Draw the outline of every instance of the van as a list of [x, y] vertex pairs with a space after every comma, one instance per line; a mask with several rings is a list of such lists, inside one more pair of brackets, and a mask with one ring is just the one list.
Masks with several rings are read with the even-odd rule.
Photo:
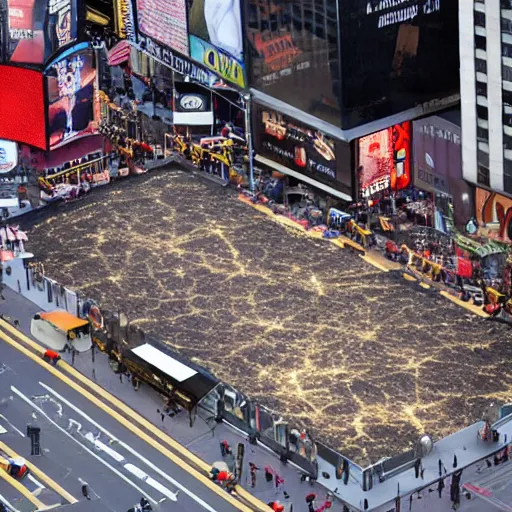
[[31, 335], [49, 348], [55, 351], [60, 352], [66, 349], [66, 347], [71, 348], [78, 352], [84, 352], [90, 349], [92, 345], [91, 332], [89, 321], [77, 317], [64, 310], [57, 309], [49, 312], [41, 312], [35, 315], [31, 321]]

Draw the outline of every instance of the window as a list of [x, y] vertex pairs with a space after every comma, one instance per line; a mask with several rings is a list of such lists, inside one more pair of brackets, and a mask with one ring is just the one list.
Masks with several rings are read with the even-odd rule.
[[504, 133], [503, 136], [503, 143], [504, 149], [508, 150], [512, 150], [512, 137]]
[[512, 68], [504, 65], [502, 67], [502, 79], [505, 81], [512, 82]]
[[482, 50], [486, 50], [486, 37], [478, 35], [475, 35], [475, 48], [478, 49]]
[[504, 18], [501, 18], [501, 28], [502, 32], [510, 34], [512, 34], [512, 21], [508, 19]]
[[512, 91], [502, 90], [502, 102], [503, 104], [508, 106], [512, 106]]
[[480, 105], [477, 105], [477, 117], [480, 119], [484, 120], [488, 120], [488, 108]]
[[489, 169], [484, 167], [480, 165], [478, 165], [477, 176], [477, 182], [482, 185], [489, 187], [490, 185], [490, 178]]
[[474, 22], [476, 26], [484, 27], [485, 29], [486, 23], [485, 13], [479, 12], [480, 11], [475, 11], [474, 14]]
[[477, 126], [477, 137], [478, 141], [487, 142], [489, 141], [489, 130], [484, 128], [480, 127]]
[[477, 95], [487, 97], [487, 84], [480, 82], [477, 81], [476, 84], [476, 93]]
[[512, 45], [505, 43], [502, 42], [502, 54], [505, 58], [506, 57], [512, 58]]
[[485, 60], [476, 58], [478, 59], [475, 59], [475, 66], [476, 72], [480, 72], [486, 74], [487, 72], [487, 63]]

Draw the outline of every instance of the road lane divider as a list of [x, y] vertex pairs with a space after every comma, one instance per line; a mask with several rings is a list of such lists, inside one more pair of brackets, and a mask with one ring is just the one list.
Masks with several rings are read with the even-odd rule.
[[100, 457], [77, 439], [69, 432], [52, 420], [48, 414], [19, 390], [15, 387], [11, 385], [11, 391], [16, 394], [19, 398], [41, 415], [62, 433], [78, 445], [84, 450], [109, 469], [129, 485], [138, 491], [142, 495], [146, 497], [149, 501], [156, 505], [158, 501], [154, 499], [133, 482], [111, 465]]
[[[29, 468], [30, 472], [69, 503], [74, 504], [79, 501], [69, 493], [50, 477], [38, 468], [30, 461], [28, 461], [24, 458], [26, 466]], [[0, 441], [0, 449], [11, 457], [14, 458], [22, 458], [17, 453], [3, 442]]]
[[0, 478], [7, 482], [7, 483], [13, 487], [24, 497], [31, 503], [35, 506], [37, 510], [43, 510], [49, 508], [43, 503], [35, 496], [23, 485], [17, 480], [10, 475], [4, 470], [0, 470]]
[[[226, 492], [204, 474], [200, 472], [174, 453], [160, 444], [152, 437], [128, 420], [126, 415], [144, 426], [163, 441], [190, 460], [199, 461], [198, 465], [207, 473], [212, 467], [189, 451], [130, 408], [125, 404], [86, 377], [61, 359], [58, 363], [58, 367], [64, 370], [122, 411], [123, 415], [111, 408], [96, 396], [79, 385], [73, 380], [13, 339], [0, 330], [0, 338], [38, 364], [81, 395], [148, 444], [161, 453], [194, 478], [236, 508], [242, 512], [253, 512], [253, 510], [268, 512], [269, 507], [237, 485], [237, 493], [242, 499], [250, 504], [251, 508]], [[47, 350], [13, 327], [4, 320], [0, 318], [0, 327], [13, 334], [41, 356], [47, 351]]]

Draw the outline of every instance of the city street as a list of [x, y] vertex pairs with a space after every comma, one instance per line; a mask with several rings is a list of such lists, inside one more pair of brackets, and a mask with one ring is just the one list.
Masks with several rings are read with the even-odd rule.
[[[363, 465], [407, 449], [424, 431], [439, 439], [482, 417], [493, 403], [509, 400], [512, 378], [506, 366], [512, 354], [505, 327], [470, 315], [443, 298], [420, 292], [392, 274], [384, 274], [362, 261], [357, 255], [287, 230], [238, 201], [235, 194], [176, 170], [122, 182], [100, 190], [44, 219], [28, 230], [28, 249], [43, 261], [47, 275], [114, 309], [120, 309], [145, 330], [157, 336], [253, 398], [292, 419], [292, 425], [305, 425], [318, 437]], [[31, 378], [15, 385], [27, 396], [48, 394], [37, 382], [42, 380], [61, 394], [61, 383], [50, 383], [47, 375]], [[77, 396], [80, 406], [113, 429], [121, 428]], [[54, 419], [59, 415], [51, 402], [39, 404]], [[154, 463], [170, 464], [155, 453]], [[127, 503], [133, 501], [130, 489], [125, 494]], [[174, 493], [175, 489], [169, 482], [162, 482]], [[132, 439], [142, 451], [141, 440]], [[83, 430], [88, 432], [91, 426], [83, 423]], [[3, 386], [3, 394], [14, 394]], [[180, 502], [190, 499], [180, 494]]]
[[[91, 499], [100, 498], [104, 504], [114, 511], [125, 512], [144, 496], [149, 500], [155, 511], [175, 510], [177, 506], [184, 511], [230, 512], [238, 509], [223, 498], [224, 492], [215, 493], [198, 481], [180, 465], [174, 463], [152, 446], [145, 442], [77, 392], [8, 344], [1, 342], [1, 352], [4, 371], [0, 375], [0, 424], [6, 432], [0, 436], [0, 440], [17, 453], [33, 461], [37, 467], [52, 478], [77, 499], [83, 499], [81, 487], [87, 483]], [[30, 458], [30, 442], [24, 435], [28, 424], [40, 426], [42, 456]], [[16, 497], [11, 491], [4, 496], [9, 500]], [[1, 495], [5, 486], [0, 487]]]

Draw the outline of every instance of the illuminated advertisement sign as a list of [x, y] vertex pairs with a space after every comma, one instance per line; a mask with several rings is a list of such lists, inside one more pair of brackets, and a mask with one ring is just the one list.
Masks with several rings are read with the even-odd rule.
[[45, 150], [47, 149], [44, 88], [42, 72], [11, 66], [0, 66], [0, 138], [27, 144]]
[[8, 16], [9, 26], [8, 55], [10, 63], [41, 65], [54, 53], [59, 49], [73, 42], [77, 36], [77, 12], [75, 0], [8, 0]]
[[341, 60], [343, 119], [343, 128], [348, 129], [422, 105], [426, 111], [440, 108], [453, 100], [459, 89], [458, 3], [448, 0], [406, 0], [394, 1], [372, 0], [339, 0], [341, 46], [344, 50]]
[[[271, 0], [249, 0], [246, 21], [246, 30], [249, 43], [252, 48], [251, 54], [252, 64], [248, 70], [249, 74], [248, 79], [249, 85], [269, 95], [336, 126], [341, 127], [339, 54], [338, 49], [338, 26], [337, 0], [289, 0], [285, 1]], [[348, 46], [346, 52], [358, 53], [354, 47]]]
[[243, 65], [235, 59], [206, 42], [194, 36], [190, 36], [190, 53], [192, 58], [216, 73], [222, 78], [242, 88], [245, 88], [244, 70]]
[[461, 127], [437, 116], [432, 116], [413, 122], [413, 127], [414, 169], [414, 178], [415, 186], [423, 190], [431, 192], [440, 192], [451, 194], [450, 178], [455, 179], [454, 184], [456, 188], [462, 185], [462, 163], [461, 140]]
[[350, 169], [345, 172], [338, 164], [338, 142], [321, 132], [305, 125], [287, 116], [260, 106], [254, 108], [256, 124], [255, 139], [255, 149], [258, 154], [282, 165], [294, 171], [298, 172], [338, 190], [350, 191], [352, 181]]
[[17, 166], [18, 162], [18, 147], [17, 143], [10, 141], [4, 140], [0, 140], [0, 174], [8, 173]]
[[139, 32], [151, 38], [176, 51], [188, 56], [187, 14], [186, 9], [185, 0], [137, 0], [137, 11]]
[[376, 193], [389, 188], [394, 191], [407, 188], [411, 182], [411, 122], [405, 122], [359, 139], [359, 185], [363, 197], [368, 197]]
[[115, 18], [115, 33], [122, 39], [127, 39], [131, 41], [135, 41], [135, 26], [132, 1], [130, 0], [114, 0]]
[[139, 43], [144, 52], [160, 61], [165, 65], [177, 72], [201, 83], [211, 86], [218, 80], [216, 75], [175, 54], [167, 47], [163, 46], [151, 38], [145, 35], [139, 34]]
[[243, 38], [241, 22], [241, 9], [239, 0], [224, 2], [217, 0], [189, 0], [189, 11], [190, 55], [193, 59], [217, 73], [220, 77], [241, 87], [245, 87], [243, 55]]
[[482, 225], [494, 224], [498, 232], [499, 237], [508, 242], [512, 242], [512, 199], [508, 197], [492, 192], [481, 189], [477, 187], [475, 200], [476, 206], [476, 214], [478, 222]]
[[60, 146], [73, 139], [95, 133], [94, 116], [94, 92], [96, 71], [93, 67], [93, 59], [92, 52], [86, 51], [68, 56], [52, 64], [48, 76], [49, 108], [49, 145], [51, 149]]

